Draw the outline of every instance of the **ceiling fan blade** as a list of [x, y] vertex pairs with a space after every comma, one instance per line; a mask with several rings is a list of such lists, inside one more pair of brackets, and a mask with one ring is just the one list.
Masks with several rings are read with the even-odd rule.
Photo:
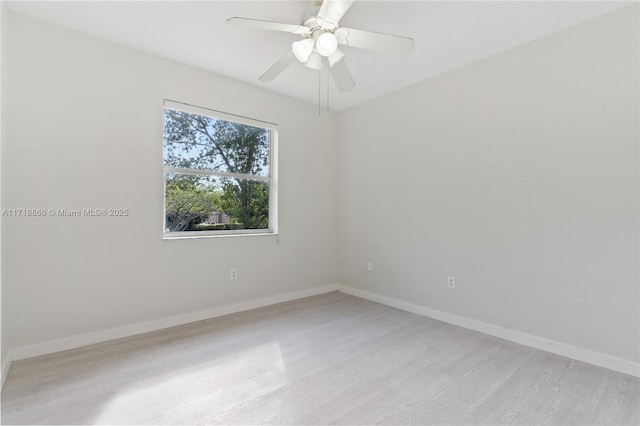
[[414, 50], [414, 40], [411, 38], [372, 32], [342, 27], [337, 29], [334, 33], [339, 43], [344, 45], [403, 56], [407, 56]]
[[259, 80], [265, 82], [270, 82], [296, 60], [295, 56], [291, 50], [286, 54], [267, 70], [263, 75], [259, 77]]
[[330, 73], [337, 87], [340, 92], [346, 92], [352, 90], [356, 85], [354, 81], [350, 71], [346, 64], [344, 59], [335, 64], [330, 68]]
[[338, 25], [341, 19], [351, 6], [355, 0], [323, 0], [319, 11], [317, 16], [334, 27]]
[[257, 29], [261, 29], [279, 31], [305, 35], [309, 34], [309, 28], [305, 26], [281, 23], [247, 18], [233, 17], [226, 20], [226, 23], [230, 25], [249, 27]]

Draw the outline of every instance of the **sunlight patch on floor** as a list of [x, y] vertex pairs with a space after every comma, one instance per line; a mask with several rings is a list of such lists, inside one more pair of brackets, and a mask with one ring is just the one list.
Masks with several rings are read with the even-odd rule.
[[[170, 422], [172, 418], [178, 423], [190, 422], [186, 417], [200, 418], [214, 416], [223, 412], [240, 401], [247, 401], [288, 384], [286, 369], [279, 344], [274, 342], [249, 348], [220, 356], [215, 354], [207, 361], [189, 365], [188, 359], [180, 359], [177, 368], [165, 367], [158, 361], [137, 376], [131, 378], [127, 387], [119, 391], [107, 402], [95, 420], [96, 424], [104, 424]], [[167, 400], [175, 401], [174, 408], [167, 412], [166, 405]]]

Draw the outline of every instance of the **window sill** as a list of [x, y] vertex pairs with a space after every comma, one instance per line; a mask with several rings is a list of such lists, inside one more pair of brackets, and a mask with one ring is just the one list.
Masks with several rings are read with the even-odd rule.
[[164, 240], [177, 240], [192, 239], [215, 238], [225, 238], [248, 237], [258, 237], [271, 236], [277, 238], [280, 234], [273, 232], [241, 232], [236, 233], [203, 233], [184, 235], [182, 233], [178, 233], [164, 234], [162, 238]]

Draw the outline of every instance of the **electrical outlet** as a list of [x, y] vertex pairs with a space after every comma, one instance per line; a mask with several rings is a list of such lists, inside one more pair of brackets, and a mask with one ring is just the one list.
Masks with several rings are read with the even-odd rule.
[[449, 276], [447, 282], [448, 288], [455, 288], [455, 277], [453, 276]]
[[373, 264], [370, 260], [367, 264], [367, 271], [370, 272], [373, 270]]
[[231, 269], [230, 272], [230, 280], [237, 280], [238, 278], [238, 270], [236, 269]]

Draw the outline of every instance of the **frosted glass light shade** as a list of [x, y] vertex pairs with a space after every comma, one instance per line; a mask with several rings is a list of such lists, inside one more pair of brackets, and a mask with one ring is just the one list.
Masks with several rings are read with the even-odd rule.
[[318, 53], [322, 56], [328, 57], [335, 53], [338, 45], [337, 39], [334, 34], [329, 32], [325, 32], [318, 37], [316, 41], [316, 49]]
[[292, 50], [296, 58], [301, 62], [306, 63], [309, 57], [313, 51], [314, 46], [315, 42], [313, 39], [304, 39], [292, 43]]
[[305, 65], [307, 67], [318, 71], [323, 69], [323, 64], [322, 66], [323, 59], [318, 53], [314, 52], [309, 56], [309, 58]]

